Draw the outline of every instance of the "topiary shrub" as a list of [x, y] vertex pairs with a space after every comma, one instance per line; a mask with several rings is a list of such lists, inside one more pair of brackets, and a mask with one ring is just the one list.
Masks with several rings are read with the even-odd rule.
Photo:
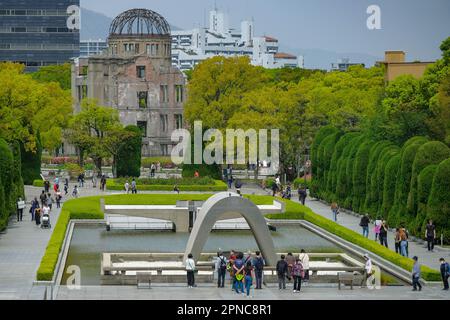
[[347, 189], [347, 193], [344, 200], [342, 206], [348, 209], [352, 210], [353, 208], [352, 204], [353, 188], [353, 174], [354, 164], [358, 150], [361, 144], [366, 140], [365, 136], [361, 135], [361, 136], [354, 140], [350, 141], [351, 149], [349, 155], [347, 159], [345, 171], [345, 177]]
[[18, 142], [14, 142], [11, 144], [11, 148], [14, 160], [14, 168], [12, 174], [14, 193], [14, 199], [18, 199], [20, 196], [23, 200], [24, 198], [24, 184], [23, 179], [21, 173], [22, 172], [21, 167], [21, 156], [20, 145]]
[[359, 138], [360, 140], [362, 135], [358, 134], [348, 141], [337, 164], [337, 170], [336, 175], [337, 173], [336, 188], [336, 197], [335, 201], [339, 203], [343, 203], [346, 199], [347, 195], [351, 193], [351, 185], [349, 185], [347, 177], [346, 172], [347, 165], [350, 154], [353, 148], [353, 144], [359, 142]]
[[377, 208], [377, 203], [379, 199], [376, 198], [376, 190], [378, 186], [376, 184], [376, 169], [379, 159], [383, 153], [386, 148], [392, 145], [392, 143], [388, 141], [380, 141], [371, 147], [369, 161], [367, 168], [366, 187], [366, 197], [364, 203], [364, 211], [375, 215]]
[[400, 153], [398, 153], [390, 159], [385, 167], [383, 189], [383, 198], [380, 212], [383, 217], [387, 217], [388, 225], [397, 225], [398, 221], [394, 221], [395, 215], [390, 216], [390, 211], [393, 205], [394, 200], [395, 190], [397, 180], [397, 176], [399, 169], [401, 161], [401, 157]]
[[366, 194], [367, 169], [369, 161], [370, 152], [374, 144], [374, 142], [370, 140], [365, 140], [359, 147], [357, 151], [353, 165], [352, 180], [352, 209], [357, 212], [359, 212], [363, 210]]
[[41, 164], [42, 148], [40, 140], [39, 135], [38, 135], [36, 143], [36, 148], [35, 152], [31, 151], [26, 151], [21, 143], [21, 151], [22, 161], [21, 165], [23, 181], [25, 185], [31, 185], [34, 180], [40, 179], [41, 168]]
[[409, 229], [412, 230], [414, 234], [423, 234], [423, 229], [426, 225], [427, 207], [428, 201], [432, 186], [434, 177], [437, 169], [438, 165], [431, 165], [423, 169], [418, 176], [417, 181], [417, 200], [418, 204], [417, 215], [415, 220], [414, 229]]
[[141, 130], [136, 126], [130, 125], [124, 129], [134, 134], [124, 142], [119, 150], [118, 155], [116, 161], [116, 171], [118, 177], [140, 177], [142, 146], [142, 141]]
[[382, 210], [383, 196], [383, 190], [385, 174], [386, 167], [388, 163], [393, 157], [399, 153], [399, 148], [396, 146], [391, 146], [383, 150], [384, 154], [380, 158], [377, 164], [375, 171], [374, 181], [375, 185], [374, 190], [374, 194], [373, 195], [376, 200], [374, 203], [374, 208], [375, 210], [373, 215], [375, 218], [375, 215], [380, 216], [387, 220], [387, 214]]
[[412, 168], [412, 173], [410, 183], [410, 189], [408, 197], [407, 205], [407, 209], [409, 214], [415, 216], [417, 215], [418, 205], [418, 177], [423, 169], [430, 165], [438, 164], [444, 160], [450, 157], [450, 149], [444, 143], [437, 141], [433, 141], [424, 144], [419, 148], [415, 156]]
[[319, 146], [318, 157], [317, 161], [319, 165], [315, 179], [317, 179], [317, 190], [319, 197], [328, 201], [329, 201], [329, 190], [326, 189], [331, 160], [334, 150], [336, 143], [342, 135], [342, 132], [339, 131], [333, 134], [332, 134], [325, 138]]
[[331, 160], [330, 165], [330, 169], [327, 178], [327, 190], [331, 193], [331, 197], [330, 201], [336, 201], [337, 176], [338, 174], [338, 164], [341, 157], [345, 148], [352, 139], [359, 135], [359, 133], [353, 132], [352, 133], [348, 133], [341, 137], [335, 146]]
[[429, 141], [425, 138], [421, 137], [414, 137], [403, 146], [401, 153], [401, 162], [397, 179], [394, 203], [389, 214], [389, 215], [393, 215], [395, 221], [405, 225], [412, 218], [407, 216], [407, 198], [408, 200], [411, 179], [413, 162], [414, 162], [415, 156], [419, 148]]
[[428, 202], [427, 207], [427, 220], [432, 219], [437, 227], [436, 230], [438, 236], [441, 232], [444, 236], [444, 240], [447, 244], [450, 240], [450, 165], [450, 159], [447, 159], [438, 165], [434, 177]]

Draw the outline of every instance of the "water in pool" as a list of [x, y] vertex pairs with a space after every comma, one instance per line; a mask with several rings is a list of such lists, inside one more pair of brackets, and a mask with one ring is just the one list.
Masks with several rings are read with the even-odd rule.
[[[71, 240], [62, 283], [66, 283], [66, 279], [70, 275], [65, 272], [68, 266], [75, 265], [81, 268], [81, 285], [100, 285], [101, 256], [103, 252], [130, 253], [183, 253], [189, 237], [189, 233], [181, 233], [138, 231], [112, 231], [108, 232], [101, 226], [76, 225]], [[332, 243], [303, 228], [296, 226], [277, 227], [277, 232], [272, 232], [272, 236], [276, 250], [280, 252], [298, 252], [302, 249], [312, 252], [341, 252], [341, 250]], [[226, 251], [236, 249], [244, 252], [248, 250], [256, 251], [258, 249], [255, 239], [250, 231], [234, 231], [230, 232], [212, 232], [202, 252], [216, 252], [220, 249]]]

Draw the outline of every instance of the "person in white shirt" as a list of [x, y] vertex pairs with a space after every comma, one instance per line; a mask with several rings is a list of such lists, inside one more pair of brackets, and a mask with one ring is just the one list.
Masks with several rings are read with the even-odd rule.
[[25, 201], [24, 202], [20, 196], [17, 202], [17, 221], [22, 221], [23, 219], [23, 210], [24, 210], [26, 206]]
[[195, 287], [195, 278], [194, 273], [196, 269], [195, 268], [195, 262], [191, 253], [190, 255], [189, 253], [188, 258], [185, 263], [186, 264], [187, 278], [188, 287], [191, 288]]
[[130, 187], [130, 186], [128, 182], [129, 181], [126, 181], [125, 186], [125, 190], [128, 195]]
[[299, 258], [303, 266], [304, 272], [304, 277], [303, 281], [306, 282], [310, 281], [309, 280], [309, 256], [303, 248], [300, 253]]
[[366, 253], [364, 256], [365, 261], [365, 266], [364, 279], [362, 285], [363, 287], [366, 283], [368, 278], [372, 275], [373, 271], [373, 267], [372, 262], [368, 254]]

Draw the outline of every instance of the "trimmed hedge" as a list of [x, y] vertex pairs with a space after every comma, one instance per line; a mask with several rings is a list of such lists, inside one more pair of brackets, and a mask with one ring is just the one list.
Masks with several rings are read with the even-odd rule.
[[353, 174], [354, 164], [359, 147], [367, 138], [363, 135], [358, 138], [350, 142], [351, 149], [348, 157], [347, 157], [345, 173], [345, 179], [348, 192], [345, 195], [343, 203], [340, 204], [347, 208], [352, 209], [353, 181]]
[[37, 281], [51, 281], [53, 277], [54, 272], [65, 236], [68, 225], [70, 220], [89, 219], [95, 220], [96, 219], [104, 219], [104, 216], [100, 208], [100, 197], [93, 197], [89, 198], [85, 198], [69, 200], [64, 204], [43, 257], [40, 265], [37, 271]]
[[417, 194], [418, 208], [414, 228], [415, 231], [420, 234], [423, 234], [426, 223], [427, 209], [428, 202], [432, 187], [433, 181], [438, 165], [430, 165], [421, 171], [418, 177], [417, 190]]
[[407, 225], [407, 223], [411, 218], [408, 214], [406, 208], [411, 179], [413, 163], [417, 152], [420, 147], [428, 141], [426, 138], [420, 137], [416, 137], [405, 143], [401, 153], [401, 162], [397, 179], [395, 194], [394, 203], [389, 214], [391, 216], [391, 220], [396, 225], [402, 224]]
[[385, 167], [383, 189], [383, 195], [382, 204], [380, 212], [381, 216], [386, 217], [389, 225], [395, 225], [393, 221], [391, 221], [391, 217], [389, 213], [393, 205], [394, 200], [395, 190], [397, 180], [397, 176], [399, 169], [401, 160], [401, 156], [398, 151], [397, 154], [390, 159]]
[[308, 189], [310, 188], [311, 182], [310, 180], [306, 181], [305, 178], [297, 178], [296, 180], [295, 178], [293, 185], [294, 183], [294, 188], [300, 188], [298, 187], [303, 186], [307, 188]]
[[369, 162], [370, 152], [374, 144], [375, 143], [370, 140], [362, 143], [359, 147], [357, 151], [353, 165], [352, 182], [352, 209], [357, 212], [364, 210], [364, 204], [366, 196], [366, 191], [367, 169]]
[[330, 194], [327, 189], [327, 181], [330, 171], [331, 159], [333, 155], [335, 146], [338, 141], [342, 135], [342, 131], [339, 131], [330, 135], [323, 140], [319, 147], [319, 151], [318, 153], [319, 157], [318, 161], [319, 163], [319, 167], [315, 179], [318, 179], [318, 185], [320, 196], [329, 200]]
[[447, 159], [438, 165], [434, 177], [427, 207], [427, 220], [432, 219], [437, 227], [436, 232], [438, 234], [442, 232], [446, 242], [450, 241], [450, 191], [450, 159]]
[[450, 157], [450, 150], [444, 143], [437, 141], [433, 141], [423, 144], [418, 150], [413, 163], [412, 170], [412, 174], [410, 184], [410, 188], [407, 203], [407, 208], [410, 215], [416, 216], [418, 208], [418, 177], [421, 172], [425, 168], [430, 165], [436, 165], [440, 163], [444, 160]]
[[364, 209], [365, 211], [374, 215], [377, 211], [378, 201], [380, 200], [376, 196], [378, 186], [376, 184], [376, 169], [379, 159], [382, 155], [384, 150], [393, 144], [388, 141], [379, 141], [371, 148], [370, 152], [369, 163], [367, 168], [366, 185], [366, 197], [364, 201]]
[[125, 130], [133, 133], [133, 136], [126, 140], [122, 145], [118, 153], [116, 166], [117, 165], [116, 171], [118, 177], [140, 177], [142, 146], [142, 133], [140, 129], [136, 126], [131, 125], [126, 127], [125, 126]]
[[335, 146], [333, 154], [331, 160], [329, 173], [327, 179], [327, 191], [331, 193], [333, 198], [329, 201], [336, 201], [335, 197], [337, 184], [337, 180], [338, 164], [344, 149], [352, 139], [360, 134], [353, 132], [352, 133], [348, 133], [341, 137]]
[[[173, 191], [175, 185], [177, 184], [180, 191], [195, 191], [212, 192], [227, 191], [228, 187], [223, 181], [219, 180], [213, 180], [214, 185], [200, 185], [202, 184], [194, 185], [183, 185], [181, 179], [179, 182], [173, 181], [173, 184], [164, 184], [160, 185], [154, 184], [139, 184], [139, 179], [137, 182], [137, 191]], [[107, 190], [118, 191], [123, 191], [125, 182], [120, 183], [115, 180], [109, 179], [106, 184]]]
[[14, 164], [14, 157], [10, 147], [4, 139], [0, 139], [0, 183], [1, 187], [0, 192], [0, 210], [1, 208], [0, 217], [0, 230], [3, 230], [6, 226], [8, 222], [10, 216], [15, 210], [15, 203], [17, 199], [15, 197], [15, 181], [13, 180]]

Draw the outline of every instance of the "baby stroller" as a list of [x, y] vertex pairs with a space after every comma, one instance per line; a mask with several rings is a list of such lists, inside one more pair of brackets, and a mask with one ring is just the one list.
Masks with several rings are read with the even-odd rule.
[[48, 213], [47, 214], [43, 214], [42, 219], [41, 228], [46, 229], [50, 229], [51, 227], [50, 221], [50, 217]]

